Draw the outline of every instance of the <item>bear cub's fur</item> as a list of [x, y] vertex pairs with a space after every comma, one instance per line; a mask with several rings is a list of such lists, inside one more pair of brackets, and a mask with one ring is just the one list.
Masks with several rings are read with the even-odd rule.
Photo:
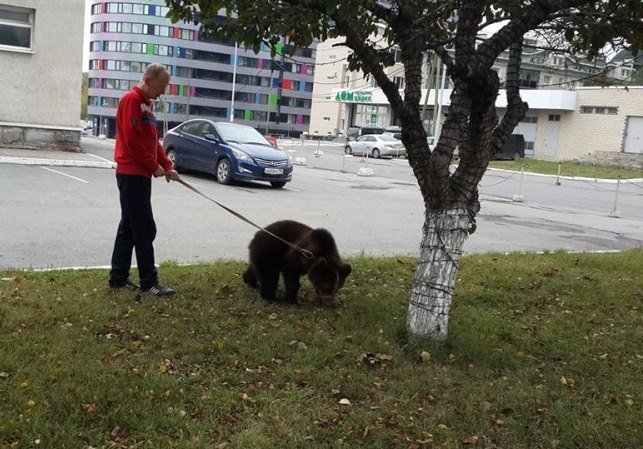
[[277, 301], [276, 293], [280, 275], [283, 275], [285, 290], [285, 301], [297, 304], [297, 294], [300, 287], [300, 276], [307, 275], [315, 290], [317, 299], [321, 303], [327, 305], [334, 303], [338, 291], [344, 284], [352, 269], [349, 264], [342, 263], [333, 236], [324, 228], [313, 229], [305, 224], [290, 220], [276, 221], [264, 228], [285, 240], [309, 251], [314, 255], [312, 259], [307, 258], [300, 252], [260, 229], [249, 243], [249, 263], [242, 277], [245, 283], [254, 288], [258, 288], [263, 299], [271, 301]]

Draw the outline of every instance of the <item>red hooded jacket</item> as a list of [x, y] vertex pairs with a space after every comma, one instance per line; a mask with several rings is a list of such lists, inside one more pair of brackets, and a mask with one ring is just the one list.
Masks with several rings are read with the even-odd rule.
[[116, 173], [120, 174], [137, 175], [151, 178], [159, 165], [169, 172], [173, 167], [172, 162], [168, 159], [158, 138], [156, 123], [152, 102], [146, 98], [139, 87], [134, 87], [121, 98], [116, 115], [116, 139], [114, 157], [117, 164]]

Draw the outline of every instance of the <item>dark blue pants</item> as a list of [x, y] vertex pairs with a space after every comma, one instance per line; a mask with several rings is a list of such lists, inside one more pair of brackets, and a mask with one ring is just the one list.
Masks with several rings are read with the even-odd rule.
[[120, 193], [121, 218], [116, 237], [112, 256], [109, 285], [121, 285], [128, 279], [132, 261], [132, 254], [135, 249], [141, 289], [147, 290], [158, 282], [158, 274], [155, 266], [153, 242], [156, 235], [156, 227], [152, 212], [151, 199], [151, 179], [143, 176], [116, 174], [118, 188]]

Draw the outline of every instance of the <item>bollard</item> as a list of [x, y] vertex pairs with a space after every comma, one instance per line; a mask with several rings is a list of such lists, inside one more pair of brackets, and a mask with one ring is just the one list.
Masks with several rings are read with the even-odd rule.
[[521, 172], [519, 184], [518, 194], [513, 196], [513, 198], [512, 198], [514, 202], [521, 202], [525, 201], [521, 193], [522, 189], [522, 185], [524, 173], [524, 164], [521, 169]]
[[618, 213], [617, 206], [618, 196], [620, 185], [621, 179], [619, 174], [617, 181], [615, 196], [614, 205], [610, 212], [609, 212], [608, 216], [614, 218], [619, 218], [620, 216], [619, 211]]
[[555, 185], [559, 186], [561, 185], [560, 180], [561, 167], [561, 163], [559, 161], [558, 166], [558, 170], [557, 177]]

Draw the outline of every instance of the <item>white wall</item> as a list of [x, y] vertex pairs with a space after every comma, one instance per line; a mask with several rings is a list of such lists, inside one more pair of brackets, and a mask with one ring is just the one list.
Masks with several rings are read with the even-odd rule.
[[[624, 142], [628, 117], [633, 116], [643, 116], [643, 86], [630, 86], [629, 88], [617, 87], [585, 87], [577, 89], [578, 96], [575, 111], [562, 122], [558, 147], [558, 159], [573, 159], [593, 154], [598, 152], [622, 153], [624, 146]], [[617, 114], [580, 113], [581, 107], [617, 107]]]
[[0, 122], [7, 124], [23, 124], [47, 127], [79, 128], [82, 79], [83, 36], [84, 26], [84, 0], [1, 0], [2, 4], [35, 10], [32, 46], [32, 52], [18, 52], [0, 49], [0, 69], [2, 84], [0, 91]]

